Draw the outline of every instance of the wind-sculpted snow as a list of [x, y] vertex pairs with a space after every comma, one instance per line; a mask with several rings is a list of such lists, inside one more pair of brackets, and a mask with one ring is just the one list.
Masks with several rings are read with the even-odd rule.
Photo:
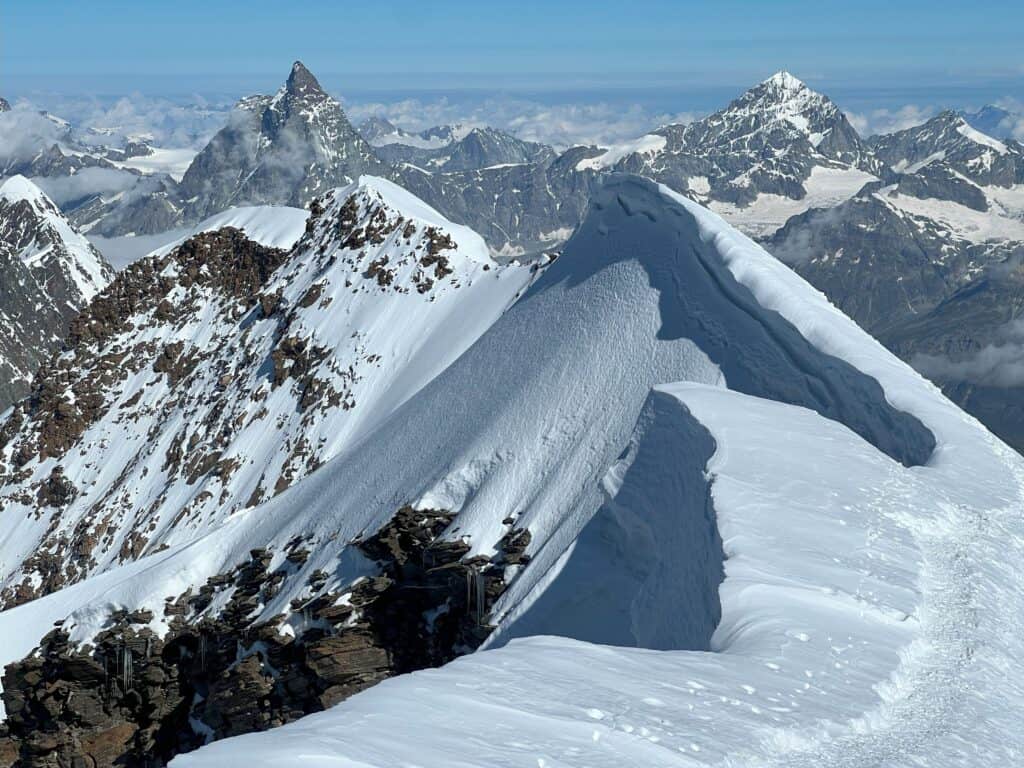
[[[594, 205], [603, 222], [597, 234], [611, 242], [605, 249], [612, 254], [627, 253], [633, 248], [660, 298], [661, 325], [659, 339], [691, 339], [720, 367], [731, 389], [807, 407], [842, 422], [895, 459], [909, 465], [925, 463], [934, 448], [934, 438], [916, 418], [896, 410], [888, 403], [878, 383], [844, 361], [815, 349], [784, 316], [760, 306], [751, 291], [735, 279], [719, 255], [721, 243], [705, 241], [700, 232], [701, 220], [691, 212], [699, 207], [679, 197], [681, 208], [665, 208], [662, 193], [651, 185], [627, 178], [607, 184], [605, 193]], [[644, 239], [637, 239], [635, 217], [645, 217], [656, 225]], [[598, 269], [603, 265], [597, 260], [588, 260], [587, 268]], [[578, 270], [571, 279], [585, 279], [586, 273]]]
[[[561, 632], [581, 639], [526, 638], [458, 660], [442, 669], [388, 681], [304, 722], [202, 749], [174, 765], [520, 765], [969, 766], [1010, 764], [1022, 748], [1014, 726], [1021, 721], [1021, 641], [1014, 619], [1024, 608], [1014, 564], [1022, 558], [1021, 460], [780, 263], [706, 210], [649, 181], [626, 177], [607, 184], [561, 257], [459, 358], [382, 422], [374, 422], [320, 469], [258, 507], [238, 512], [204, 535], [0, 615], [1, 662], [23, 657], [57, 621], [76, 644], [93, 638], [115, 608], [148, 609], [155, 632], [168, 629], [165, 600], [237, 565], [257, 546], [277, 569], [297, 539], [310, 551], [301, 566], [289, 568], [277, 592], [255, 596], [248, 617], [253, 623], [284, 615], [283, 630], [297, 635], [309, 620], [293, 607], [325, 595], [344, 594], [373, 568], [351, 543], [373, 535], [405, 505], [452, 514], [444, 539], [464, 544], [467, 559], [495, 554], [511, 528], [530, 531], [527, 559], [504, 570], [507, 585], [487, 617], [493, 647], [521, 634]], [[574, 584], [608, 599], [570, 595]], [[596, 645], [589, 640], [650, 646], [642, 649]]]
[[[495, 635], [491, 645], [504, 644], [510, 637], [550, 634], [603, 644], [669, 650], [709, 650], [712, 636], [722, 616], [718, 590], [722, 580], [724, 556], [705, 466], [716, 450], [713, 438], [673, 397], [655, 391], [644, 408], [628, 447], [600, 481], [606, 500], [583, 529], [550, 586], [511, 627]], [[665, 461], [668, 456], [680, 457], [680, 461]]]
[[[1019, 538], [1006, 543], [1004, 535], [1019, 528], [1019, 460], [900, 365], [905, 383], [927, 415], [944, 420], [947, 456], [936, 469], [904, 469], [841, 426], [808, 410], [701, 385], [665, 385], [659, 417], [674, 422], [667, 401], [706, 427], [718, 445], [707, 470], [726, 556], [721, 619], [708, 652], [648, 651], [545, 636], [514, 640], [505, 647], [464, 657], [445, 667], [387, 681], [337, 707], [276, 731], [218, 743], [172, 762], [176, 768], [200, 768], [234, 762], [255, 766], [523, 765], [612, 766], [616, 765], [873, 768], [877, 766], [970, 767], [1013, 764], [1021, 745], [1016, 723], [1021, 718], [1019, 637], [1013, 629], [1022, 594], [1011, 567], [986, 560], [996, 545], [1019, 557]], [[681, 450], [663, 455], [665, 465], [681, 469], [701, 455]], [[956, 464], [968, 455], [985, 463], [987, 471], [961, 477]], [[651, 501], [662, 489], [649, 484]]]

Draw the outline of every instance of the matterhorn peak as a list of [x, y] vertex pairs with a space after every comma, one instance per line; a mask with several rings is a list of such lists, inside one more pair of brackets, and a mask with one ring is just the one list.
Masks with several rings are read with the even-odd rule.
[[324, 95], [324, 91], [315, 77], [302, 62], [298, 60], [294, 62], [285, 86], [287, 93], [297, 96], [316, 95]]

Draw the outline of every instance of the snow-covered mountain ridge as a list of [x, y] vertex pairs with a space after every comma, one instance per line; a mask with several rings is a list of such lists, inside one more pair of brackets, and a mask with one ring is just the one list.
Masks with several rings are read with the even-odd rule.
[[[1020, 556], [1023, 461], [784, 268], [720, 221], [662, 188], [662, 202], [621, 187], [605, 204], [632, 209], [635, 229], [613, 214], [602, 219], [607, 243], [692, 215], [699, 222], [701, 239], [765, 310], [774, 309], [815, 346], [877, 379], [890, 402], [922, 419], [938, 444], [925, 466], [902, 468], [836, 422], [799, 407], [700, 383], [659, 386], [645, 404], [628, 451], [604, 480], [605, 505], [566, 555], [498, 629], [514, 636], [517, 622], [539, 632], [568, 614], [576, 639], [534, 637], [458, 660], [444, 668], [401, 677], [279, 731], [229, 740], [177, 759], [174, 765], [203, 766], [243, 760], [256, 765], [333, 764], [388, 765], [406, 761], [437, 767], [465, 760], [498, 764], [839, 766], [849, 768], [884, 765], [970, 766], [1011, 763], [1021, 744], [1015, 726], [1024, 705], [1015, 692], [1021, 672], [1020, 636], [1011, 629], [1024, 597], [1020, 580], [1006, 561]], [[587, 632], [606, 631], [610, 620], [642, 631], [664, 616], [700, 617], [703, 606], [665, 601], [673, 547], [656, 548], [679, 525], [700, 527], [704, 506], [681, 503], [690, 471], [706, 469], [711, 503], [725, 556], [720, 621], [704, 652], [664, 652], [593, 644]], [[620, 573], [604, 576], [619, 558], [641, 566], [638, 593]], [[489, 473], [474, 493], [485, 492], [494, 477]]]
[[[200, 233], [183, 244], [131, 265], [73, 322], [67, 347], [39, 372], [31, 396], [16, 407], [3, 426], [2, 534], [3, 600], [9, 606], [217, 526], [236, 511], [272, 497], [371, 430], [469, 345], [533, 278], [537, 269], [493, 264], [483, 241], [384, 180], [366, 177], [357, 184], [329, 193], [314, 209], [303, 236], [290, 252], [256, 243], [235, 227]], [[271, 209], [262, 212], [273, 220], [281, 214]]]
[[[365, 764], [449, 765], [463, 758], [478, 714], [503, 701], [497, 737], [475, 745], [472, 755], [511, 766], [524, 758], [603, 766], [638, 761], [690, 765], [745, 759], [783, 765], [909, 763], [920, 755], [935, 767], [1006, 758], [1015, 745], [992, 737], [1020, 714], [1016, 698], [986, 694], [1014, 684], [1020, 655], [1002, 617], [1022, 600], [1019, 582], [993, 553], [1019, 526], [1021, 460], [759, 247], [698, 205], [648, 181], [624, 177], [607, 185], [561, 257], [448, 368], [318, 470], [259, 507], [236, 514], [205, 535], [1, 614], [0, 626], [58, 627], [37, 656], [20, 661], [5, 697], [13, 734], [35, 707], [55, 706], [58, 733], [75, 733], [75, 715], [30, 675], [71, 655], [79, 669], [99, 670], [108, 653], [130, 653], [138, 676], [174, 673], [165, 691], [218, 737], [238, 732], [222, 719], [235, 702], [229, 690], [252, 691], [273, 725], [297, 717], [291, 685], [329, 685], [319, 706], [392, 673], [379, 651], [410, 652], [385, 633], [396, 582], [447, 573], [455, 579], [405, 591], [426, 613], [410, 612], [425, 655], [457, 619], [508, 648], [474, 655], [437, 672], [402, 678], [352, 698], [311, 723], [324, 736], [302, 750], [310, 761], [343, 754]], [[301, 725], [200, 750], [192, 759], [279, 761], [308, 731]], [[133, 722], [128, 696], [117, 681], [109, 693], [115, 723]], [[4, 651], [4, 660], [23, 658], [39, 640], [26, 636]], [[117, 743], [137, 750], [154, 732], [142, 727]], [[203, 670], [190, 650], [203, 631], [207, 649]], [[96, 694], [65, 676], [80, 702]], [[444, 708], [422, 708], [419, 685]], [[513, 639], [555, 632], [572, 640]], [[192, 699], [205, 674], [210, 698]], [[355, 728], [366, 707], [380, 714]]]

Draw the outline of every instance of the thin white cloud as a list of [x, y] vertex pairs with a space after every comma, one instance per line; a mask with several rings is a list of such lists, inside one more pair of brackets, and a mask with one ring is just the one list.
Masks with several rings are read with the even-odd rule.
[[999, 128], [1004, 136], [1010, 136], [1019, 140], [1024, 141], [1024, 102], [1014, 98], [1005, 98], [996, 101], [996, 106], [1006, 110], [1010, 113], [1007, 117], [1000, 121]]
[[63, 140], [67, 133], [66, 128], [41, 114], [29, 105], [23, 102], [14, 106], [11, 111], [0, 113], [0, 166], [6, 166], [11, 163], [30, 160], [40, 152]]
[[83, 96], [51, 96], [44, 99], [47, 110], [69, 121], [75, 128], [75, 139], [90, 144], [119, 146], [127, 139], [142, 137], [152, 141], [156, 146], [179, 148], [200, 148], [224, 125], [232, 105], [227, 102], [211, 102], [198, 95], [180, 100], [133, 94], [114, 99]]
[[913, 367], [928, 378], [943, 380], [966, 381], [982, 385], [998, 387], [1012, 387], [1024, 385], [1024, 320], [1017, 320], [1001, 328], [996, 334], [996, 342], [987, 345], [972, 355], [958, 360], [952, 360], [944, 356], [918, 355], [912, 360]]
[[655, 113], [637, 104], [625, 106], [607, 103], [584, 104], [580, 103], [547, 104], [523, 99], [489, 99], [476, 103], [456, 103], [446, 99], [429, 101], [407, 99], [393, 102], [345, 103], [345, 109], [356, 124], [371, 116], [381, 116], [407, 131], [419, 131], [432, 126], [455, 123], [470, 125], [488, 125], [508, 131], [525, 140], [541, 142], [560, 148], [581, 144], [610, 145], [638, 137], [661, 125], [690, 122], [696, 117], [695, 113]]
[[135, 187], [139, 180], [138, 176], [126, 171], [105, 168], [87, 167], [70, 176], [36, 177], [34, 181], [59, 207], [99, 194], [109, 194], [126, 191]]
[[939, 112], [938, 107], [909, 104], [897, 109], [882, 108], [859, 113], [855, 112], [845, 112], [847, 118], [861, 136], [867, 136], [890, 133], [910, 128], [923, 123]]

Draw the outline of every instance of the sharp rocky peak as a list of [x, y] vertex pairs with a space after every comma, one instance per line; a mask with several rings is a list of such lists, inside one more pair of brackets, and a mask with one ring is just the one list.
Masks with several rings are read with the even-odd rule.
[[285, 85], [285, 90], [289, 95], [301, 97], [321, 97], [326, 95], [315, 76], [309, 71], [301, 61], [295, 61]]
[[738, 99], [738, 104], [745, 106], [756, 105], [766, 108], [784, 106], [801, 111], [831, 105], [831, 101], [824, 95], [813, 90], [803, 82], [786, 71], [779, 71], [749, 90]]

